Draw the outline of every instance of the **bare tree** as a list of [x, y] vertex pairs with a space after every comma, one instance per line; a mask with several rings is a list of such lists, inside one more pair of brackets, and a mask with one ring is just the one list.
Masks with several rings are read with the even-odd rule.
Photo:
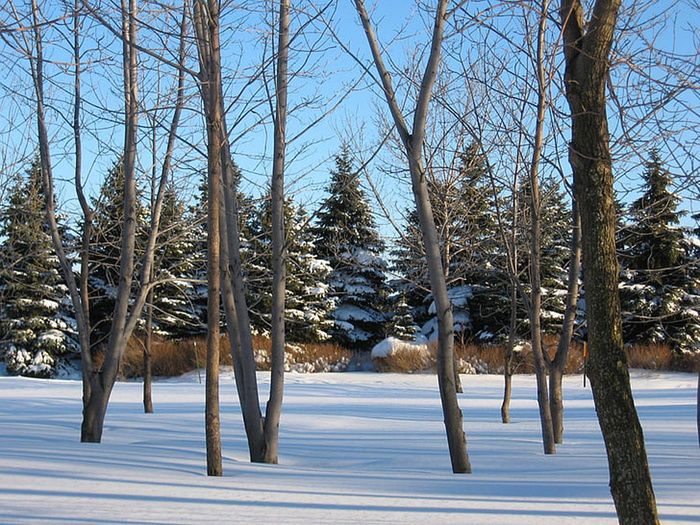
[[584, 22], [584, 8], [579, 0], [562, 0], [560, 7], [564, 44], [566, 94], [571, 110], [572, 137], [569, 157], [574, 177], [574, 190], [581, 216], [584, 275], [590, 356], [589, 373], [598, 417], [606, 447], [610, 473], [610, 485], [620, 524], [659, 524], [642, 430], [634, 404], [622, 335], [618, 289], [619, 271], [615, 242], [616, 223], [613, 188], [613, 176], [606, 108], [606, 84], [609, 68], [609, 58], [621, 0], [597, 0], [594, 4], [588, 22]]
[[418, 212], [428, 265], [431, 287], [435, 300], [438, 319], [438, 378], [453, 473], [470, 473], [471, 469], [466, 448], [466, 439], [462, 426], [462, 416], [457, 397], [457, 384], [454, 363], [454, 341], [452, 307], [447, 291], [444, 270], [441, 259], [439, 240], [430, 203], [423, 161], [426, 122], [431, 93], [437, 75], [445, 26], [448, 15], [447, 10], [449, 1], [440, 0], [436, 8], [430, 52], [418, 95], [411, 129], [409, 128], [397, 101], [390, 74], [384, 63], [379, 43], [372, 27], [369, 15], [362, 0], [355, 0], [355, 7], [363, 26], [378, 75], [378, 81], [383, 91], [396, 128], [403, 144], [411, 175], [413, 192]]
[[207, 233], [207, 349], [206, 372], [205, 421], [207, 457], [207, 473], [211, 476], [219, 476], [223, 474], [221, 450], [219, 398], [219, 370], [220, 336], [219, 320], [220, 304], [220, 247], [221, 243], [220, 220], [220, 212], [222, 189], [222, 149], [225, 142], [225, 132], [223, 120], [223, 107], [221, 85], [221, 64], [219, 30], [219, 2], [215, 0], [195, 0], [193, 17], [199, 55], [201, 83], [200, 87], [207, 126], [208, 204]]

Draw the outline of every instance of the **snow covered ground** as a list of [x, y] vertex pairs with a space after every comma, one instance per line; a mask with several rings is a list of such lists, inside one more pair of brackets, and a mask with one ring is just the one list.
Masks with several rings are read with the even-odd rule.
[[[542, 455], [532, 377], [516, 376], [511, 425], [500, 424], [502, 378], [495, 376], [463, 376], [465, 392], [461, 397], [473, 475], [451, 475], [435, 377], [431, 375], [402, 375], [367, 373], [287, 375], [280, 448], [280, 466], [248, 464], [242, 425], [230, 372], [222, 378], [222, 426], [225, 477], [212, 478], [205, 476], [202, 385], [195, 374], [154, 383], [155, 414], [142, 414], [141, 383], [118, 383], [112, 398], [102, 444], [79, 444], [81, 384], [77, 381], [0, 377], [0, 523], [99, 524], [299, 523], [366, 524], [447, 523], [484, 524], [615, 524], [616, 520], [608, 486], [605, 456], [589, 390], [583, 388], [580, 376], [565, 379], [566, 423], [565, 443], [554, 457]], [[687, 374], [634, 372], [633, 385], [644, 429], [662, 523], [700, 523], [700, 457], [695, 424], [695, 376]], [[266, 394], [269, 375], [261, 374], [261, 386]]]

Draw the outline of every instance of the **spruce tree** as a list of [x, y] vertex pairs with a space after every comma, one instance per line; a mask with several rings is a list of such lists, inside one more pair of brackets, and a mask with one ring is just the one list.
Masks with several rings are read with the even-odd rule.
[[[493, 300], [501, 294], [494, 294], [495, 286], [500, 287], [502, 279], [493, 264], [493, 253], [496, 246], [492, 191], [486, 172], [485, 160], [473, 143], [456, 157], [456, 169], [433, 169], [428, 172], [428, 185], [433, 216], [438, 230], [449, 295], [452, 301], [456, 331], [463, 337], [469, 337], [476, 332], [488, 332], [492, 314], [488, 313], [498, 302]], [[392, 253], [393, 271], [404, 278], [402, 291], [416, 321], [423, 326], [423, 330], [428, 337], [435, 327], [435, 315], [430, 309], [432, 298], [430, 294], [427, 268], [416, 209], [412, 209], [407, 213], [405, 231]]]
[[359, 350], [368, 350], [384, 336], [387, 289], [385, 273], [386, 264], [382, 257], [384, 243], [380, 237], [365, 193], [361, 188], [359, 174], [355, 169], [349, 149], [346, 144], [335, 158], [335, 167], [331, 172], [331, 181], [326, 190], [329, 196], [317, 214], [317, 221], [314, 230], [319, 257], [328, 260], [332, 268], [328, 281], [331, 296], [335, 302], [335, 308], [331, 314], [334, 324], [330, 334], [341, 345]]
[[[109, 170], [98, 197], [93, 204], [94, 214], [93, 234], [90, 253], [89, 282], [91, 300], [90, 307], [90, 318], [92, 329], [91, 339], [93, 347], [106, 341], [110, 328], [119, 277], [119, 264], [121, 253], [122, 232], [124, 219], [124, 177], [122, 160], [120, 158]], [[142, 253], [147, 233], [145, 227], [147, 216], [147, 211], [142, 202], [142, 192], [137, 190], [138, 205], [137, 214], [137, 227], [136, 254], [138, 259]]]
[[621, 297], [623, 309], [623, 327], [626, 343], [665, 343], [677, 350], [695, 350], [700, 333], [698, 306], [694, 300], [699, 283], [692, 264], [694, 246], [687, 240], [685, 230], [679, 226], [683, 212], [678, 210], [681, 198], [670, 191], [673, 182], [671, 175], [664, 167], [657, 151], [652, 151], [643, 175], [644, 191], [641, 197], [632, 203], [629, 210], [630, 224], [625, 228], [624, 245], [621, 259], [623, 269], [622, 276]]
[[[331, 271], [329, 262], [317, 256], [318, 249], [310, 229], [308, 215], [303, 207], [288, 199], [285, 205], [285, 225], [287, 241], [285, 321], [286, 341], [300, 343], [325, 341], [330, 338], [329, 331], [333, 323], [328, 317], [334, 303], [328, 295], [328, 285], [324, 283]], [[261, 334], [269, 331], [270, 317], [272, 276], [269, 269], [272, 263], [271, 240], [271, 212], [269, 199], [263, 199], [257, 207], [257, 212], [249, 215], [250, 219], [247, 230], [251, 236], [244, 265], [248, 278], [248, 296], [252, 325]]]
[[0, 255], [1, 262], [0, 277], [3, 299], [3, 305], [0, 311], [1, 346], [8, 373], [40, 377], [54, 376], [70, 369], [71, 361], [79, 357], [79, 350], [66, 287], [63, 283], [60, 267], [54, 251], [45, 217], [45, 196], [43, 191], [40, 161], [35, 160], [25, 174], [17, 177], [0, 219], [0, 235], [3, 239]]
[[199, 257], [197, 227], [196, 219], [187, 212], [186, 204], [178, 198], [175, 188], [171, 186], [166, 189], [161, 216], [160, 229], [154, 263], [155, 280], [161, 282], [154, 288], [154, 322], [158, 333], [168, 338], [179, 338], [201, 334], [206, 330], [202, 325], [196, 306], [197, 293], [194, 281], [197, 277], [197, 264]]

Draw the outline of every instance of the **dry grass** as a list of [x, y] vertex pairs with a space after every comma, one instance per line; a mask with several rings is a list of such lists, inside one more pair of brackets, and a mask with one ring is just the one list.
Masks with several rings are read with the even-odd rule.
[[[201, 338], [176, 341], [154, 338], [151, 351], [152, 373], [154, 377], [175, 377], [206, 366], [206, 338]], [[328, 371], [344, 371], [351, 359], [351, 352], [333, 344], [323, 343], [300, 346], [290, 345], [286, 348], [286, 369], [309, 372]], [[128, 346], [120, 366], [120, 378], [134, 378], [143, 376], [143, 355], [144, 343], [139, 337], [133, 337]], [[253, 341], [257, 370], [269, 370], [271, 341], [267, 338], [262, 336], [254, 336]], [[232, 365], [227, 334], [221, 337], [220, 358], [220, 365]], [[101, 363], [102, 357], [99, 353], [96, 357], [97, 363]]]
[[434, 371], [436, 368], [436, 361], [437, 343], [431, 340], [426, 348], [417, 346], [404, 348], [400, 351], [386, 357], [372, 359], [376, 370], [380, 372], [397, 373], [413, 373], [425, 371]]
[[[496, 374], [502, 374], [505, 366], [506, 345], [479, 345], [468, 342], [455, 345], [455, 350], [459, 373]], [[383, 358], [374, 360], [376, 369], [383, 372], [410, 373], [430, 370], [434, 371], [436, 367], [436, 342], [432, 341], [430, 347], [430, 352], [429, 356], [418, 350], [408, 350]], [[526, 344], [519, 344], [514, 351], [511, 365], [515, 374], [533, 374], [535, 370], [531, 347]], [[583, 347], [581, 343], [573, 342], [570, 347], [565, 368], [565, 374], [580, 374], [583, 369]], [[546, 335], [544, 341], [545, 347], [552, 358], [556, 350], [558, 339], [555, 335]]]
[[[206, 366], [206, 339], [202, 337], [183, 341], [171, 341], [156, 337], [152, 346], [152, 370], [155, 377], [175, 377]], [[352, 352], [330, 342], [321, 344], [287, 345], [284, 365], [287, 371], [309, 372], [344, 371], [352, 359]], [[633, 345], [627, 347], [629, 367], [653, 370], [670, 370], [691, 372], [700, 370], [700, 354], [678, 354], [665, 344]], [[505, 345], [478, 345], [471, 343], [455, 345], [459, 373], [479, 373], [502, 374], [504, 369]], [[373, 360], [374, 366], [378, 372], [411, 373], [430, 371], [434, 372], [436, 368], [436, 342], [432, 340], [427, 351], [416, 349], [401, 352], [386, 358]], [[135, 336], [129, 344], [120, 366], [120, 379], [141, 377], [143, 372], [143, 341]], [[514, 374], [531, 374], [535, 372], [530, 345], [520, 345], [514, 353], [512, 363]], [[271, 341], [267, 337], [256, 335], [253, 340], [257, 370], [269, 370]], [[580, 374], [583, 370], [583, 344], [574, 341], [569, 348], [565, 374]], [[220, 364], [231, 365], [228, 338], [225, 334], [221, 341]], [[558, 338], [554, 335], [546, 335], [544, 343], [549, 355], [553, 358]], [[102, 361], [103, 356], [99, 352], [94, 356], [98, 367]]]

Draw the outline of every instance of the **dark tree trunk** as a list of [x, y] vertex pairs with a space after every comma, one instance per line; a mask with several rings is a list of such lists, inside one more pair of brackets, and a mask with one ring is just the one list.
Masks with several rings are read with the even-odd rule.
[[615, 240], [616, 224], [612, 165], [606, 109], [606, 84], [609, 66], [608, 61], [621, 0], [597, 0], [585, 26], [581, 0], [562, 0], [561, 7], [566, 65], [565, 77], [567, 98], [572, 112], [572, 139], [570, 144], [569, 157], [574, 176], [574, 190], [581, 217], [583, 262], [588, 326], [588, 341], [590, 357], [588, 371], [599, 421], [607, 452], [610, 475], [610, 486], [620, 524], [633, 525], [655, 524], [659, 522], [641, 426], [635, 408], [622, 338], [621, 313], [618, 288], [619, 274]]
[[148, 295], [149, 297], [148, 301], [146, 325], [146, 338], [143, 350], [143, 404], [145, 413], [153, 413], [152, 384], [152, 366], [153, 320], [153, 305], [154, 295], [152, 290]]
[[501, 407], [501, 417], [504, 424], [510, 423], [510, 404], [512, 393], [513, 365], [515, 338], [515, 333], [517, 321], [517, 289], [513, 279], [512, 285], [511, 302], [511, 309], [509, 331], [508, 341], [504, 361], [504, 392], [503, 401]]

